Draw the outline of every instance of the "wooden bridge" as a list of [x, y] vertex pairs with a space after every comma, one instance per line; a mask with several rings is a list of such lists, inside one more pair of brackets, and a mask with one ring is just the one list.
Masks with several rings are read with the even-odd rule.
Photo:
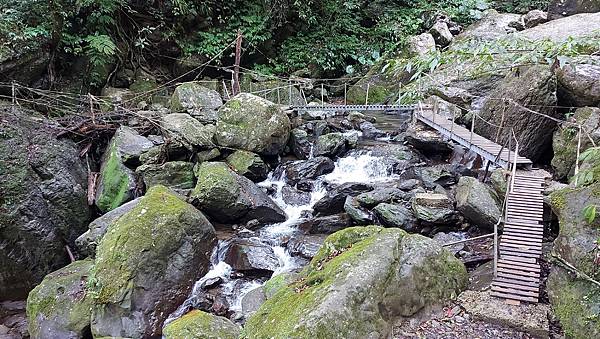
[[[544, 231], [543, 220], [543, 192], [546, 178], [531, 175], [532, 161], [518, 154], [518, 141], [515, 137], [515, 147], [500, 145], [474, 133], [474, 122], [470, 130], [455, 123], [453, 118], [438, 114], [437, 109], [431, 105], [418, 105], [333, 105], [293, 107], [297, 112], [316, 111], [334, 111], [338, 112], [355, 111], [380, 111], [394, 113], [412, 113], [415, 119], [434, 129], [447, 138], [471, 150], [490, 162], [511, 171], [504, 203], [503, 231], [499, 242], [495, 241], [495, 262], [495, 275], [491, 287], [493, 296], [505, 299], [509, 303], [531, 302], [535, 303], [539, 301], [542, 245]], [[497, 228], [494, 233], [495, 240], [498, 234]], [[525, 169], [517, 172], [517, 168]]]

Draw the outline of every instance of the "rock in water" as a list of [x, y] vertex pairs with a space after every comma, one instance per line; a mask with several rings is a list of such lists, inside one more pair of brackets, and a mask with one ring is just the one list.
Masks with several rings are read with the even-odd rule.
[[[588, 206], [600, 206], [600, 198], [597, 193], [600, 189], [600, 183], [595, 183], [587, 187], [581, 188], [566, 188], [555, 192], [550, 195], [551, 207], [558, 217], [560, 229], [559, 234], [554, 243], [553, 253], [596, 281], [600, 281], [600, 270], [598, 270], [597, 241], [600, 237], [599, 217], [590, 224], [582, 215], [582, 210]], [[556, 315], [560, 321], [566, 335], [573, 338], [593, 338], [600, 337], [600, 319], [597, 312], [600, 308], [600, 287], [582, 279], [573, 278], [572, 273], [557, 265], [553, 267], [547, 282], [548, 295]]]
[[351, 226], [351, 219], [349, 215], [345, 213], [340, 214], [321, 217], [314, 218], [310, 220], [306, 221], [302, 223], [297, 227], [305, 233], [318, 234], [330, 234]]
[[449, 252], [430, 239], [417, 235], [409, 235], [401, 230], [370, 226], [349, 228], [331, 235], [308, 266], [301, 272], [297, 280], [289, 284], [279, 284], [278, 291], [263, 304], [256, 313], [247, 320], [244, 331], [249, 338], [382, 338], [390, 335], [393, 322], [399, 317], [410, 317], [425, 307], [457, 296], [460, 291], [466, 287], [468, 278], [464, 265]]
[[37, 116], [17, 110], [12, 113], [0, 109], [0, 300], [15, 300], [24, 299], [29, 291], [47, 274], [69, 263], [64, 247], [65, 241], [72, 243], [78, 235], [85, 231], [90, 215], [86, 197], [87, 185], [87, 174], [84, 164], [79, 158], [76, 144], [67, 140], [58, 140], [55, 136], [59, 130], [49, 121]]
[[82, 338], [89, 329], [93, 296], [86, 291], [87, 282], [94, 260], [84, 260], [74, 262], [59, 270], [48, 274], [40, 284], [31, 291], [27, 300], [27, 310], [29, 333], [32, 338]]
[[153, 186], [135, 207], [110, 225], [108, 231], [97, 248], [96, 262], [93, 271], [92, 290], [96, 296], [92, 319], [92, 332], [95, 337], [109, 336], [138, 338], [160, 336], [164, 320], [186, 299], [195, 282], [208, 271], [210, 264], [210, 256], [216, 241], [215, 230], [204, 215], [163, 186]]
[[469, 177], [461, 177], [457, 185], [456, 194], [457, 209], [469, 220], [476, 225], [483, 228], [492, 229], [502, 216], [499, 198], [493, 190], [475, 178]]
[[296, 161], [285, 164], [278, 169], [277, 172], [284, 172], [285, 180], [292, 185], [294, 185], [303, 179], [314, 179], [321, 175], [329, 173], [333, 171], [335, 167], [334, 161], [326, 157], [316, 157], [308, 160]]
[[258, 182], [266, 180], [269, 168], [261, 158], [261, 157], [254, 153], [241, 150], [237, 150], [226, 158], [226, 162], [230, 165], [235, 172], [250, 179], [254, 182]]
[[152, 164], [139, 166], [135, 171], [141, 175], [147, 188], [157, 185], [163, 185], [173, 189], [189, 189], [195, 187], [195, 180], [193, 168], [194, 164], [190, 162], [180, 161], [175, 161], [157, 165]]
[[330, 191], [322, 198], [316, 202], [313, 208], [315, 212], [319, 213], [321, 215], [329, 215], [345, 211], [344, 210], [344, 205], [347, 196], [356, 196], [364, 192], [372, 191], [373, 187], [371, 185], [362, 183], [344, 183]]
[[116, 208], [135, 197], [136, 185], [136, 178], [133, 171], [125, 165], [128, 163], [135, 163], [143, 152], [148, 150], [154, 146], [152, 142], [146, 138], [140, 135], [134, 130], [126, 126], [122, 126], [117, 130], [104, 154], [101, 167], [98, 187], [96, 192], [95, 203], [98, 208], [103, 212], [107, 212]]
[[216, 140], [219, 145], [232, 148], [241, 149], [268, 156], [276, 155], [282, 152], [287, 143], [291, 127], [289, 119], [279, 106], [267, 100], [248, 93], [241, 93], [230, 100], [219, 109], [219, 119], [217, 123]]
[[292, 151], [297, 158], [304, 160], [310, 158], [311, 148], [311, 144], [308, 138], [308, 134], [306, 131], [296, 128], [290, 132], [289, 145]]
[[319, 136], [315, 144], [313, 153], [316, 157], [320, 156], [337, 157], [342, 155], [350, 148], [345, 136], [341, 133], [335, 132], [337, 133], [331, 133]]
[[241, 329], [239, 325], [235, 324], [228, 319], [198, 310], [193, 310], [180, 318], [173, 321], [166, 325], [163, 332], [165, 339], [202, 339], [206, 338], [225, 339], [236, 339], [240, 336]]
[[[553, 107], [557, 105], [556, 88], [556, 77], [548, 67], [534, 66], [523, 71], [518, 75], [507, 76], [499, 87], [494, 90], [491, 96], [495, 98], [511, 98], [511, 102], [505, 102], [501, 100], [487, 100], [481, 109], [480, 116], [489, 123], [481, 122], [475, 122], [475, 132], [491, 140], [495, 139], [498, 128], [489, 124], [499, 125], [504, 122], [510, 122], [505, 126], [510, 126], [519, 140], [519, 154], [529, 158], [533, 161], [538, 160], [551, 146], [551, 137], [556, 125], [554, 121], [542, 116], [530, 112], [527, 107], [536, 107], [537, 112], [561, 119], [561, 114]], [[508, 138], [512, 136], [508, 133], [501, 133], [498, 144], [507, 144]]]
[[263, 244], [257, 241], [246, 239], [235, 239], [229, 246], [226, 252], [224, 261], [230, 265], [234, 269], [240, 271], [269, 271], [273, 272], [277, 267], [279, 263], [271, 247]]
[[218, 116], [217, 113], [218, 108], [223, 105], [223, 100], [217, 91], [204, 87], [197, 83], [190, 82], [182, 84], [176, 87], [171, 98], [171, 110], [174, 112], [180, 112], [185, 111], [199, 120], [203, 122], [216, 122]]
[[286, 220], [286, 214], [261, 189], [248, 179], [237, 174], [224, 163], [220, 162], [204, 162], [197, 168], [197, 184], [191, 195], [193, 203], [200, 209], [219, 222], [230, 223], [255, 219], [262, 223], [282, 222]]

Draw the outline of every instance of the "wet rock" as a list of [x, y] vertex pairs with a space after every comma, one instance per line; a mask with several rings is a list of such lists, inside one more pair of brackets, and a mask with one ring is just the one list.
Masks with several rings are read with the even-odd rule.
[[242, 298], [241, 302], [242, 314], [246, 317], [256, 312], [260, 307], [266, 300], [266, 296], [262, 286], [260, 286], [251, 290], [245, 294]]
[[299, 206], [305, 205], [309, 203], [311, 199], [310, 193], [298, 190], [290, 186], [286, 185], [282, 187], [282, 197], [285, 203], [287, 204]]
[[420, 178], [424, 185], [426, 187], [430, 189], [435, 187], [436, 185], [440, 185], [446, 187], [457, 183], [457, 176], [452, 173], [444, 166], [434, 166], [430, 167], [422, 167], [415, 170], [416, 174]]
[[482, 228], [492, 229], [502, 216], [501, 208], [499, 199], [495, 192], [489, 187], [472, 177], [461, 177], [458, 183], [456, 191], [456, 207], [466, 218], [474, 224]]
[[283, 112], [279, 106], [270, 101], [248, 93], [241, 93], [234, 97], [219, 109], [219, 117], [215, 139], [219, 145], [227, 147], [245, 150], [267, 156], [277, 155], [282, 152], [286, 145], [289, 137], [291, 126], [288, 116]]
[[419, 56], [423, 56], [431, 52], [435, 51], [436, 46], [436, 42], [432, 34], [428, 33], [422, 33], [422, 34], [415, 36], [410, 37], [408, 43], [408, 50], [411, 55]]
[[415, 216], [411, 210], [401, 205], [390, 204], [386, 203], [381, 203], [374, 208], [373, 211], [376, 215], [381, 224], [387, 227], [393, 227], [400, 228], [407, 231], [411, 232], [415, 232], [417, 229]]
[[344, 210], [350, 217], [356, 225], [367, 225], [373, 223], [373, 217], [369, 211], [361, 207], [356, 198], [351, 196], [347, 196], [344, 205]]
[[321, 247], [324, 241], [325, 241], [326, 235], [299, 235], [301, 236], [296, 236], [289, 241], [287, 247], [292, 255], [298, 255], [303, 257], [307, 259], [312, 259], [316, 254]]
[[230, 308], [230, 307], [229, 303], [224, 295], [216, 295], [213, 302], [211, 307], [210, 312], [218, 316], [225, 316], [228, 312]]
[[197, 184], [191, 194], [193, 204], [219, 222], [230, 223], [255, 219], [262, 223], [282, 222], [286, 220], [286, 214], [271, 199], [265, 192], [248, 179], [237, 174], [224, 163], [220, 162], [204, 162], [197, 167]]
[[218, 116], [217, 111], [219, 107], [223, 105], [223, 100], [217, 91], [204, 87], [197, 83], [190, 82], [182, 84], [176, 87], [170, 101], [170, 107], [172, 112], [187, 112], [195, 118], [202, 122], [216, 122]]
[[226, 251], [224, 261], [230, 265], [234, 270], [241, 271], [248, 271], [253, 272], [268, 271], [272, 272], [278, 267], [279, 263], [271, 247], [252, 239], [234, 239]]
[[326, 157], [316, 157], [308, 160], [298, 161], [287, 163], [280, 167], [276, 172], [283, 172], [285, 176], [285, 180], [290, 184], [293, 185], [297, 183], [301, 180], [310, 179], [314, 179], [321, 175], [329, 173], [333, 171], [335, 167], [334, 161]]
[[405, 139], [407, 142], [418, 150], [426, 154], [431, 154], [442, 155], [452, 153], [452, 146], [441, 137], [440, 134], [432, 130], [425, 129], [417, 126], [411, 126], [407, 131], [405, 135]]
[[88, 227], [88, 230], [76, 239], [77, 250], [84, 256], [90, 256], [94, 257], [97, 245], [105, 234], [109, 226], [136, 206], [139, 202], [141, 198], [137, 198], [120, 206], [117, 208], [108, 212], [91, 222]]
[[600, 12], [600, 3], [596, 0], [551, 0], [548, 9], [548, 15], [550, 20], [581, 13], [589, 13]]
[[421, 182], [419, 180], [415, 179], [406, 179], [408, 180], [404, 180], [397, 185], [397, 188], [404, 191], [409, 191], [414, 189], [420, 186]]
[[309, 158], [312, 146], [308, 139], [308, 134], [306, 131], [296, 128], [291, 131], [290, 136], [289, 144], [292, 151], [297, 158], [304, 160]]
[[433, 240], [437, 242], [441, 246], [445, 247], [447, 249], [455, 255], [464, 250], [466, 245], [463, 243], [450, 246], [445, 246], [443, 245], [451, 243], [462, 240], [464, 239], [455, 234], [439, 232], [434, 235]]
[[373, 191], [373, 186], [362, 183], [344, 183], [331, 190], [313, 206], [313, 210], [320, 215], [329, 215], [342, 212], [344, 208], [344, 203], [347, 196], [356, 196], [364, 192]]
[[507, 178], [508, 173], [503, 169], [496, 169], [492, 171], [490, 177], [489, 175], [490, 181], [489, 179], [491, 185], [494, 189], [498, 197], [503, 201], [506, 193], [507, 187]]
[[247, 320], [245, 330], [248, 337], [351, 338], [384, 337], [390, 333], [393, 322], [385, 319], [393, 319], [400, 316], [409, 317], [425, 307], [456, 296], [467, 284], [467, 272], [463, 265], [447, 251], [441, 248], [430, 239], [417, 235], [409, 235], [398, 229], [387, 229], [372, 226], [349, 228], [328, 237], [324, 245], [294, 283], [283, 285], [275, 295], [266, 301], [256, 313]]
[[218, 148], [211, 148], [213, 149], [201, 151], [196, 153], [196, 159], [198, 163], [200, 163], [213, 160], [221, 156], [221, 153]]
[[305, 233], [318, 234], [330, 234], [351, 226], [351, 219], [348, 214], [343, 213], [341, 214], [319, 217], [306, 221], [302, 223], [297, 227]]
[[368, 208], [372, 208], [381, 203], [387, 203], [404, 200], [407, 196], [407, 194], [399, 189], [394, 187], [384, 188], [378, 187], [371, 191], [359, 194], [356, 198], [356, 201], [363, 207]]
[[213, 278], [209, 278], [204, 281], [201, 285], [201, 288], [206, 290], [209, 289], [214, 288], [218, 286], [223, 282], [223, 278], [219, 277], [215, 277]]
[[346, 137], [341, 133], [336, 132], [319, 136], [314, 146], [313, 153], [315, 157], [322, 156], [335, 157], [342, 156], [351, 147]]
[[90, 217], [90, 211], [87, 205], [87, 173], [85, 165], [79, 158], [76, 144], [68, 140], [54, 137], [61, 131], [53, 123], [29, 112], [25, 113], [17, 109], [11, 112], [0, 109], [0, 274], [0, 300], [24, 299], [29, 291], [47, 274], [67, 264], [69, 260], [64, 248], [65, 242], [72, 243], [76, 237], [85, 231]]
[[362, 131], [363, 135], [362, 134], [363, 139], [374, 139], [386, 137], [388, 134], [380, 129], [376, 128], [374, 124], [370, 122], [364, 122], [359, 125], [359, 129]]
[[171, 113], [162, 118], [162, 126], [167, 132], [170, 137], [184, 145], [190, 150], [195, 148], [204, 149], [210, 148], [214, 146], [213, 138], [216, 130], [215, 126], [210, 124], [203, 124], [199, 121], [186, 113]]
[[90, 290], [95, 296], [91, 326], [94, 337], [110, 336], [137, 337], [160, 336], [164, 321], [188, 296], [195, 282], [209, 270], [211, 253], [216, 242], [216, 236], [214, 228], [202, 213], [163, 186], [153, 186], [135, 207], [111, 224], [107, 233], [98, 245], [94, 271], [94, 281]]
[[522, 17], [522, 19], [526, 28], [531, 28], [536, 26], [547, 21], [548, 21], [548, 17], [547, 13], [541, 10], [534, 10], [530, 11]]
[[415, 215], [418, 219], [431, 223], [438, 224], [446, 224], [452, 222], [455, 218], [455, 213], [452, 201], [444, 194], [432, 193], [417, 193], [411, 200], [412, 208]]
[[143, 179], [146, 189], [156, 185], [163, 185], [173, 189], [189, 189], [195, 187], [195, 180], [193, 168], [194, 164], [190, 162], [178, 161], [171, 162], [167, 162], [161, 165], [152, 165], [154, 164], [140, 166], [136, 169], [136, 173], [140, 174]]
[[429, 32], [432, 36], [439, 47], [445, 47], [449, 45], [452, 41], [454, 37], [450, 31], [447, 24], [441, 21], [437, 21], [432, 27]]
[[258, 154], [241, 150], [237, 150], [226, 158], [226, 161], [234, 171], [238, 174], [246, 177], [254, 182], [259, 182], [266, 179], [269, 169], [268, 167]]
[[558, 91], [559, 98], [571, 105], [580, 106], [598, 106], [600, 103], [600, 57], [591, 57], [586, 59], [570, 61], [570, 63], [556, 69], [556, 73], [559, 86]]
[[315, 184], [313, 180], [301, 180], [296, 184], [296, 188], [301, 191], [306, 192], [311, 192], [314, 190]]
[[83, 260], [74, 262], [59, 270], [48, 274], [40, 284], [30, 292], [27, 302], [27, 310], [29, 333], [32, 338], [82, 338], [89, 329], [93, 298], [86, 290], [88, 278], [93, 264], [93, 260]]
[[164, 335], [165, 339], [196, 338], [208, 338], [231, 339], [237, 339], [241, 332], [240, 326], [223, 317], [217, 316], [197, 310], [193, 310], [182, 317], [168, 324], [164, 329]]

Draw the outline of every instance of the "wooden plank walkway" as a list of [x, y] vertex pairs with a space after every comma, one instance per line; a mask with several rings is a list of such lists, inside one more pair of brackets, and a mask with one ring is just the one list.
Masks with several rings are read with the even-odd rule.
[[[438, 114], [434, 114], [432, 109], [425, 109], [423, 110], [415, 110], [416, 117], [420, 121], [436, 130], [441, 134], [450, 139], [475, 152], [485, 159], [494, 163], [504, 168], [508, 168], [510, 164], [514, 161], [514, 150], [509, 150], [496, 143], [489, 140], [475, 133], [471, 134], [471, 131], [453, 122], [443, 115]], [[532, 164], [531, 160], [518, 155], [516, 162], [518, 167], [530, 167]]]
[[514, 186], [512, 192], [508, 192], [505, 223], [499, 246], [499, 256], [497, 274], [492, 283], [492, 296], [506, 299], [512, 303], [525, 302], [535, 303], [539, 301], [540, 287], [540, 275], [541, 269], [539, 260], [542, 252], [542, 243], [544, 231], [543, 220], [543, 191], [545, 184], [545, 178], [528, 175], [527, 172], [519, 172], [514, 179]]
[[413, 113], [417, 107], [417, 105], [393, 105], [373, 104], [368, 105], [332, 105], [292, 106], [291, 109], [298, 112], [315, 111], [343, 112], [356, 111], [364, 112], [367, 111], [398, 112], [403, 113]]

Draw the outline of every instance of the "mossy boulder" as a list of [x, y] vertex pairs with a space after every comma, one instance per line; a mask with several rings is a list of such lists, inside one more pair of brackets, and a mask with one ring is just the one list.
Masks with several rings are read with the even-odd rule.
[[47, 275], [41, 283], [30, 292], [27, 301], [27, 312], [29, 333], [32, 338], [81, 338], [89, 329], [93, 298], [86, 290], [87, 283], [93, 261], [89, 260], [76, 261], [63, 268]]
[[[554, 155], [551, 163], [555, 171], [555, 176], [560, 179], [566, 179], [574, 174], [575, 164], [577, 156], [577, 147], [579, 140], [579, 129], [571, 124], [565, 124], [560, 128], [555, 131], [553, 137], [552, 144]], [[576, 109], [573, 119], [582, 126], [581, 145], [581, 153], [593, 145], [586, 133], [597, 143], [600, 141], [600, 108], [590, 107]]]
[[112, 223], [97, 248], [95, 265], [92, 272], [93, 291], [95, 298], [92, 319], [92, 332], [95, 337], [104, 336], [146, 337], [159, 336], [165, 319], [187, 298], [195, 282], [208, 271], [210, 264], [210, 256], [216, 242], [215, 229], [202, 213], [163, 186], [158, 185], [151, 188], [135, 207]]
[[476, 225], [483, 228], [492, 229], [502, 216], [500, 201], [495, 191], [477, 179], [472, 177], [460, 177], [456, 191], [456, 204], [458, 211], [462, 213], [466, 218]]
[[438, 224], [447, 224], [455, 220], [456, 215], [452, 201], [444, 194], [436, 193], [417, 193], [411, 200], [412, 209], [416, 217], [421, 220], [429, 223]]
[[[597, 250], [597, 242], [600, 237], [600, 219], [596, 218], [592, 223], [588, 223], [583, 216], [582, 211], [586, 206], [595, 205], [600, 205], [600, 183], [595, 183], [588, 187], [578, 188], [567, 188], [553, 192], [550, 196], [550, 201], [553, 211], [559, 216], [559, 234], [554, 243], [553, 253], [572, 265], [581, 272], [586, 274], [596, 281], [600, 280], [600, 270], [598, 270], [596, 254]], [[600, 336], [600, 288], [590, 282], [580, 279], [557, 264], [552, 270], [547, 283], [549, 299], [566, 334], [572, 338], [595, 337]]]
[[194, 310], [166, 325], [163, 331], [164, 339], [237, 339], [241, 331], [240, 326], [223, 317], [218, 316], [198, 310]]
[[139, 134], [131, 128], [123, 126], [117, 130], [104, 154], [100, 171], [99, 183], [96, 191], [95, 202], [96, 206], [103, 212], [107, 212], [116, 208], [135, 197], [136, 193], [136, 177], [134, 171], [126, 165], [134, 166], [138, 163], [140, 155], [154, 146], [152, 142]]
[[313, 260], [300, 274], [297, 280], [282, 287], [251, 316], [246, 323], [242, 336], [243, 338], [375, 338], [390, 336], [393, 322], [398, 318], [412, 316], [425, 307], [457, 296], [460, 291], [466, 287], [468, 278], [465, 266], [449, 252], [430, 239], [419, 235], [409, 235], [403, 230], [370, 226], [348, 228], [329, 236]]
[[194, 164], [190, 162], [180, 161], [175, 161], [157, 165], [152, 164], [139, 166], [136, 171], [143, 179], [144, 183], [147, 188], [157, 185], [163, 185], [173, 189], [192, 189], [195, 185], [195, 179], [193, 170]]
[[[398, 80], [384, 71], [389, 60], [382, 59], [371, 68], [366, 75], [362, 78], [354, 85], [348, 88], [347, 97], [348, 104], [359, 104], [364, 105], [368, 100], [368, 104], [380, 104], [385, 102], [391, 97], [398, 92]], [[367, 89], [368, 91], [368, 99], [367, 96]]]
[[161, 125], [174, 140], [182, 144], [191, 150], [194, 149], [205, 149], [212, 148], [214, 145], [213, 139], [216, 129], [214, 125], [202, 123], [187, 113], [173, 113], [165, 116], [162, 119]]
[[219, 222], [230, 223], [255, 219], [265, 223], [286, 221], [286, 215], [271, 199], [268, 195], [250, 180], [234, 172], [225, 162], [204, 162], [199, 165], [196, 172], [197, 184], [191, 194], [193, 204]]
[[226, 161], [233, 170], [238, 174], [248, 178], [254, 182], [258, 182], [266, 180], [269, 168], [261, 158], [259, 155], [251, 152], [241, 150], [237, 150], [226, 158]]
[[389, 227], [396, 227], [411, 232], [416, 232], [416, 219], [411, 209], [405, 207], [401, 205], [385, 203], [381, 203], [374, 208], [373, 211], [377, 216], [382, 225]]
[[170, 101], [170, 107], [173, 112], [186, 112], [202, 122], [216, 122], [218, 117], [217, 112], [218, 108], [223, 105], [223, 101], [220, 95], [216, 90], [201, 86], [200, 84], [193, 82], [189, 82], [177, 86], [174, 91]]
[[57, 139], [56, 136], [60, 131], [59, 127], [50, 121], [28, 111], [0, 109], [0, 300], [22, 300], [33, 287], [41, 281], [45, 275], [66, 265], [70, 261], [64, 248], [65, 242], [72, 243], [76, 237], [85, 231], [90, 218], [90, 212], [87, 202], [87, 172], [84, 164], [79, 157], [79, 150], [75, 143], [66, 139]]
[[326, 134], [318, 137], [314, 146], [313, 155], [316, 157], [321, 156], [336, 157], [341, 156], [353, 147], [353, 143], [343, 134], [338, 132]]
[[246, 93], [241, 93], [230, 100], [219, 109], [219, 118], [215, 138], [218, 144], [222, 146], [250, 151], [262, 155], [272, 156], [281, 153], [286, 146], [291, 127], [290, 120], [280, 107], [272, 102], [254, 95]]

